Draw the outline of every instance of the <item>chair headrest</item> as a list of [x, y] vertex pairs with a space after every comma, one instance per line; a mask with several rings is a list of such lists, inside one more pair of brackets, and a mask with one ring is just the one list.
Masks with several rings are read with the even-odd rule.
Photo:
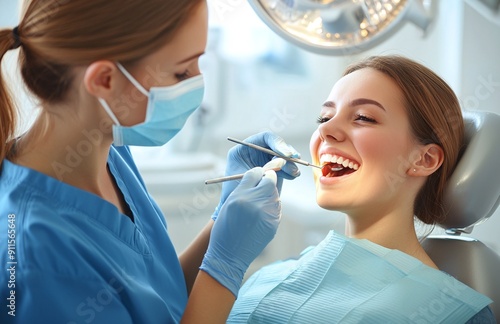
[[446, 219], [439, 225], [451, 233], [460, 234], [461, 232], [470, 233], [474, 226], [489, 218], [496, 210], [500, 202], [500, 115], [488, 112], [476, 111], [463, 112], [465, 127], [465, 150], [450, 179], [444, 195], [444, 207], [448, 213]]

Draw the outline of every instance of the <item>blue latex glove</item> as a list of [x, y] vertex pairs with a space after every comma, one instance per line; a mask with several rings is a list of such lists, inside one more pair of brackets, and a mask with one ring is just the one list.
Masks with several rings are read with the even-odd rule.
[[[243, 173], [255, 167], [261, 167], [275, 157], [261, 151], [239, 144], [229, 150], [227, 157], [227, 164], [225, 172], [226, 176]], [[280, 136], [270, 132], [262, 132], [255, 135], [248, 137], [244, 141], [268, 148], [284, 156], [289, 157], [300, 158], [300, 154], [291, 146], [286, 143]], [[278, 178], [277, 185], [278, 191], [280, 194], [282, 185], [283, 179], [293, 179], [300, 176], [300, 171], [295, 163], [288, 161], [284, 167], [277, 174]], [[217, 219], [220, 210], [229, 195], [238, 185], [239, 181], [228, 181], [222, 184], [221, 198], [219, 204], [216, 208], [212, 216], [213, 221]]]
[[245, 273], [251, 263], [262, 251], [274, 237], [281, 217], [281, 204], [276, 186], [277, 180], [276, 173], [272, 170], [264, 172], [263, 168], [257, 167], [246, 172], [240, 183], [228, 197], [226, 202], [219, 212], [219, 216], [212, 229], [209, 245], [200, 268], [207, 273], [237, 296], [240, 287]]

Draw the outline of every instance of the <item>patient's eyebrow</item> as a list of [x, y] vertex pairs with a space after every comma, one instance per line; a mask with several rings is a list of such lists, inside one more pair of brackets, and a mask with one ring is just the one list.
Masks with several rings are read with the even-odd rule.
[[334, 108], [336, 107], [335, 103], [332, 101], [326, 101], [323, 105], [323, 107]]
[[[366, 98], [359, 98], [351, 101], [349, 105], [350, 106], [352, 107], [361, 105], [368, 104], [374, 105], [386, 111], [382, 104], [374, 100]], [[330, 108], [336, 108], [336, 106], [335, 102], [331, 101], [326, 101], [323, 105], [323, 107]]]
[[374, 105], [386, 111], [386, 110], [383, 106], [383, 105], [376, 101], [371, 99], [363, 98], [359, 98], [351, 101], [350, 106], [356, 106], [360, 105], [369, 104]]

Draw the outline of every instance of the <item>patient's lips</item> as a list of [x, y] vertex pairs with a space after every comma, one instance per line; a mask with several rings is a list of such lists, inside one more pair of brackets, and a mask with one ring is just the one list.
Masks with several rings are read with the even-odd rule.
[[328, 177], [336, 177], [348, 174], [355, 172], [359, 168], [359, 164], [355, 162], [341, 156], [334, 155], [328, 154], [323, 154], [320, 159], [321, 166], [323, 164], [322, 172], [323, 176]]

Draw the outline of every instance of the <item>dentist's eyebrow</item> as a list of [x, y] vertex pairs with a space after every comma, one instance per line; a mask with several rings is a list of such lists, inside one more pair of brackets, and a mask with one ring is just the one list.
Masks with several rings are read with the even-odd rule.
[[371, 99], [364, 98], [360, 98], [352, 101], [351, 100], [350, 106], [354, 107], [355, 106], [369, 104], [374, 105], [380, 108], [385, 111], [387, 110], [383, 107], [383, 105], [376, 101]]
[[200, 52], [202, 53], [198, 53], [183, 60], [175, 64], [177, 64], [178, 65], [189, 61], [195, 58], [202, 56], [202, 55], [206, 53], [204, 52]]

